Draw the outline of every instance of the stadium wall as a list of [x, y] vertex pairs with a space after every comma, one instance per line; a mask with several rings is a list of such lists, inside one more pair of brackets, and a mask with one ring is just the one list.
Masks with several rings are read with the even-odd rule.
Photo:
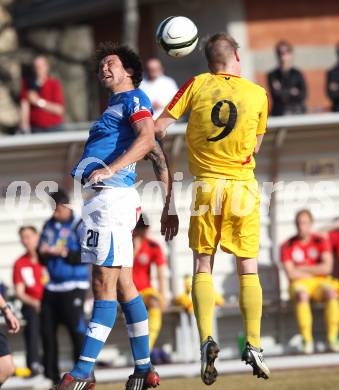
[[308, 88], [307, 105], [311, 111], [325, 111], [329, 109], [330, 103], [325, 93], [325, 72], [335, 64], [335, 53], [334, 46], [339, 40], [339, 9], [337, 0], [329, 0], [320, 2], [316, 0], [303, 0], [295, 1], [289, 0], [277, 3], [272, 6], [272, 2], [265, 0], [258, 2], [254, 2], [250, 0], [244, 0], [249, 46], [252, 53], [255, 80], [266, 87], [266, 72], [275, 66], [275, 58], [274, 47], [279, 40], [288, 40], [295, 48], [295, 65], [304, 72]]
[[[167, 73], [172, 76], [181, 84], [194, 75], [207, 70], [202, 50], [197, 50], [188, 57], [180, 59], [180, 67], [178, 60], [168, 57], [155, 44], [154, 33], [159, 22], [169, 15], [183, 15], [193, 19], [199, 27], [201, 47], [209, 35], [218, 31], [227, 31], [240, 42], [243, 75], [266, 86], [266, 73], [277, 65], [273, 48], [279, 40], [285, 39], [295, 46], [295, 64], [304, 72], [308, 87], [308, 107], [311, 112], [329, 111], [329, 103], [325, 91], [325, 72], [335, 64], [334, 46], [338, 40], [339, 32], [339, 11], [336, 0], [329, 0], [321, 2], [315, 0], [285, 1], [274, 5], [268, 0], [257, 2], [246, 0], [215, 0], [208, 2], [201, 0], [190, 1], [148, 0], [140, 0], [139, 48], [141, 56], [145, 61], [149, 56], [157, 55], [163, 60]], [[74, 43], [79, 41], [79, 34], [85, 38], [80, 40], [85, 47], [86, 56], [81, 59], [89, 59], [87, 47], [104, 40], [120, 41], [123, 21], [121, 2], [115, 1], [79, 2], [73, 0], [71, 9], [66, 8], [57, 0], [51, 0], [48, 4], [36, 2], [32, 2], [31, 8], [20, 10], [23, 4], [18, 2], [14, 20], [19, 33], [21, 50], [20, 61], [25, 64], [30, 60], [32, 45], [36, 52], [40, 49], [48, 54], [52, 49], [46, 44], [51, 41], [57, 55], [55, 60], [56, 72], [66, 86], [71, 82], [73, 88], [81, 90], [80, 96], [85, 100], [79, 107], [73, 107], [66, 92], [66, 98], [71, 117], [75, 120], [86, 120], [87, 116], [93, 120], [98, 110], [97, 105], [93, 105], [93, 101], [97, 101], [98, 87], [87, 63], [87, 85], [84, 69], [75, 70], [78, 65], [74, 63], [73, 53]], [[55, 43], [54, 35], [58, 30], [63, 43]], [[101, 91], [101, 109], [106, 101], [106, 94]], [[86, 101], [83, 90], [86, 86], [91, 100]], [[46, 19], [46, 7], [53, 10]], [[90, 5], [91, 11], [86, 14], [86, 8]], [[67, 69], [71, 63], [72, 73]], [[86, 28], [89, 30], [83, 35]], [[71, 39], [74, 34], [73, 44]]]
[[[169, 1], [153, 2], [150, 8], [154, 29], [161, 20], [169, 15], [178, 14], [190, 17], [198, 24], [202, 44], [207, 37], [218, 31], [227, 31], [239, 41], [243, 75], [267, 87], [266, 74], [276, 66], [275, 49], [276, 43], [281, 40], [288, 40], [295, 48], [295, 64], [305, 75], [308, 88], [307, 106], [310, 112], [320, 112], [329, 110], [330, 104], [325, 92], [325, 71], [334, 66], [336, 58], [334, 46], [339, 40], [339, 9], [337, 0], [328, 0], [324, 2], [303, 0], [298, 1], [288, 0], [274, 5], [268, 0], [256, 2], [250, 0], [232, 1], [215, 0], [209, 3], [201, 1], [187, 2], [179, 1], [174, 4]], [[202, 51], [197, 50], [190, 56], [180, 60], [180, 67], [177, 66], [178, 62], [166, 56], [153, 43], [153, 50], [164, 61], [168, 73], [182, 83], [194, 74], [206, 71], [207, 67]], [[142, 41], [141, 46], [149, 45], [147, 41]]]

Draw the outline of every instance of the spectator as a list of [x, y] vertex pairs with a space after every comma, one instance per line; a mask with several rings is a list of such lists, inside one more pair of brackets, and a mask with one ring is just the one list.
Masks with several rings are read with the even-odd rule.
[[37, 56], [33, 62], [33, 76], [23, 81], [21, 93], [21, 122], [20, 126], [22, 132], [29, 133], [50, 132], [62, 130], [64, 107], [64, 101], [61, 83], [57, 79], [53, 78], [49, 75], [49, 64], [47, 58], [43, 56]]
[[330, 276], [332, 272], [333, 262], [330, 245], [327, 239], [322, 236], [312, 233], [313, 217], [310, 211], [306, 209], [298, 212], [295, 219], [297, 231], [297, 235], [291, 238], [284, 243], [281, 248], [281, 260], [290, 283], [290, 288], [291, 298], [295, 300], [296, 308], [296, 316], [300, 331], [303, 338], [303, 349], [306, 354], [313, 353], [314, 348], [313, 344], [312, 329], [312, 315], [310, 305], [310, 300], [325, 302], [325, 320], [327, 327], [327, 337], [329, 350], [334, 351], [338, 351], [337, 337], [338, 331], [338, 315], [339, 317], [336, 287]]
[[328, 237], [332, 248], [333, 256], [334, 254], [335, 263], [333, 276], [337, 279], [339, 280], [339, 219], [338, 217], [333, 220], [333, 222], [329, 230], [328, 231]]
[[[141, 216], [133, 232], [134, 257], [133, 272], [133, 280], [136, 287], [143, 299], [148, 311], [149, 321], [149, 334], [150, 350], [153, 351], [150, 358], [160, 355], [157, 351], [153, 350], [155, 344], [162, 326], [162, 310], [166, 305], [166, 284], [165, 279], [166, 263], [166, 259], [159, 244], [149, 238], [148, 235], [149, 226], [144, 221], [144, 217]], [[151, 274], [152, 265], [156, 266], [157, 272], [158, 290], [152, 287]], [[155, 363], [159, 364], [159, 360]]]
[[178, 89], [176, 82], [171, 78], [165, 75], [163, 66], [160, 60], [156, 58], [150, 58], [146, 64], [146, 68], [147, 78], [144, 78], [139, 87], [144, 91], [151, 101], [154, 112], [153, 117], [155, 119], [160, 115], [165, 107], [170, 101], [176, 93]]
[[24, 226], [19, 229], [20, 240], [26, 251], [26, 253], [17, 260], [14, 265], [13, 276], [13, 280], [17, 297], [22, 303], [22, 315], [26, 322], [24, 329], [24, 336], [26, 351], [26, 363], [31, 372], [31, 376], [35, 376], [41, 373], [41, 363], [39, 347], [40, 331], [39, 317], [41, 306], [41, 302], [43, 294], [45, 274], [44, 267], [40, 264], [38, 259], [37, 248], [39, 240], [39, 235], [35, 227], [31, 226]]
[[293, 67], [293, 47], [288, 42], [282, 41], [276, 45], [276, 54], [279, 62], [279, 66], [268, 74], [268, 83], [273, 105], [271, 113], [274, 116], [305, 113], [305, 106], [304, 102], [306, 97], [306, 86], [304, 78], [301, 72], [297, 69]]
[[50, 280], [45, 288], [41, 309], [42, 333], [44, 356], [43, 360], [46, 377], [57, 383], [59, 379], [57, 336], [57, 328], [60, 323], [64, 324], [70, 333], [73, 345], [73, 357], [75, 362], [79, 356], [85, 330], [84, 315], [84, 301], [86, 292], [89, 286], [89, 272], [88, 265], [81, 264], [80, 253], [79, 228], [80, 222], [68, 206], [69, 198], [63, 191], [59, 190], [51, 196], [56, 205], [52, 217], [45, 224], [42, 231], [38, 250], [41, 263], [47, 266]]
[[339, 41], [336, 46], [337, 63], [334, 68], [333, 68], [327, 72], [327, 92], [328, 96], [332, 103], [332, 108], [330, 109], [334, 112], [339, 112]]
[[[184, 277], [184, 292], [179, 295], [175, 298], [175, 304], [183, 308], [188, 314], [192, 314], [194, 310], [193, 311], [192, 291], [192, 278], [189, 274]], [[214, 293], [215, 303], [216, 307], [223, 307], [225, 303], [224, 299], [221, 294], [219, 294], [216, 290]]]
[[7, 287], [1, 280], [0, 278], [0, 295], [3, 295], [1, 296], [6, 297], [7, 289]]
[[[0, 389], [4, 383], [14, 372], [14, 366], [12, 356], [9, 349], [7, 342], [6, 336], [0, 331]], [[0, 311], [4, 317], [9, 333], [16, 333], [20, 330], [20, 326], [19, 322], [12, 312], [10, 307], [3, 298], [0, 293]]]

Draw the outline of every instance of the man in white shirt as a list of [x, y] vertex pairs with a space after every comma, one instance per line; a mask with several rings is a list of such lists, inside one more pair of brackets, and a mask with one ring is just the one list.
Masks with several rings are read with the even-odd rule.
[[161, 62], [158, 58], [151, 58], [147, 61], [145, 69], [147, 76], [141, 83], [140, 87], [146, 94], [149, 98], [152, 104], [154, 112], [153, 117], [155, 120], [159, 116], [165, 107], [170, 101], [176, 93], [178, 91], [178, 87], [175, 81], [171, 78], [165, 75], [163, 66]]

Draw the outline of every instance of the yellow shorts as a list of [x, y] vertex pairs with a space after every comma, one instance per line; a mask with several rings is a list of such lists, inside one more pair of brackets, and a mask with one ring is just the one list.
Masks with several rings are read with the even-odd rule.
[[145, 288], [139, 292], [146, 306], [148, 305], [150, 299], [154, 298], [159, 300], [160, 302], [161, 298], [161, 295], [158, 290], [157, 290], [153, 288]]
[[257, 258], [259, 249], [260, 217], [260, 199], [257, 180], [253, 179], [246, 181], [226, 180], [210, 178], [197, 178], [193, 187], [192, 205], [189, 232], [189, 245], [191, 249], [199, 253], [214, 254], [219, 243], [222, 250], [240, 257], [249, 258]]
[[293, 281], [290, 285], [290, 295], [293, 300], [298, 292], [305, 292], [309, 295], [311, 299], [317, 302], [321, 302], [324, 298], [324, 292], [331, 290], [337, 290], [337, 283], [332, 277], [328, 276], [318, 276], [310, 278]]

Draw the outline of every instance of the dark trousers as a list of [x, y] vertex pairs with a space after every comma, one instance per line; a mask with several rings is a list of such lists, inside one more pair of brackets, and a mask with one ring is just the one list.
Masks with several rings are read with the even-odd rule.
[[22, 309], [22, 314], [26, 322], [26, 326], [24, 328], [24, 338], [26, 350], [26, 363], [27, 367], [34, 370], [34, 363], [40, 364], [41, 359], [40, 358], [40, 320], [39, 315], [35, 309], [32, 306], [23, 304]]
[[41, 312], [41, 330], [44, 354], [43, 363], [46, 377], [50, 379], [55, 383], [59, 381], [60, 377], [58, 362], [58, 353], [57, 330], [59, 324], [63, 324], [67, 329], [70, 335], [73, 346], [73, 358], [75, 363], [80, 355], [82, 346], [84, 335], [86, 329], [84, 321], [84, 301], [86, 290], [76, 289], [65, 292], [53, 292], [46, 290], [43, 298]]

